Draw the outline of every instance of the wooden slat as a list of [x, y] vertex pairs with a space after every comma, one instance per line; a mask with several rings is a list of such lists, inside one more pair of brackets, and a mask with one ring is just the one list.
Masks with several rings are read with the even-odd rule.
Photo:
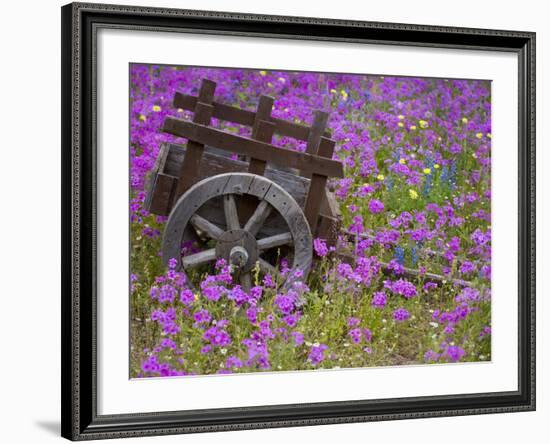
[[[274, 100], [272, 97], [264, 95], [260, 97], [255, 117], [254, 123], [252, 127], [252, 139], [258, 140], [267, 143], [271, 143], [275, 128], [275, 124], [270, 121]], [[258, 205], [258, 200], [250, 196], [242, 198], [239, 205], [239, 215], [242, 220], [248, 220], [255, 210]], [[248, 172], [253, 174], [264, 175], [267, 163], [253, 156], [249, 160]]]
[[234, 195], [230, 194], [224, 195], [224, 210], [226, 221], [226, 225], [228, 230], [236, 230], [240, 228], [239, 216], [238, 215], [237, 208]]
[[[187, 152], [184, 160], [181, 166], [178, 185], [175, 198], [177, 198], [182, 194], [196, 182], [196, 177], [200, 167], [200, 164], [204, 149], [204, 144], [196, 143], [198, 141], [190, 140], [187, 145]], [[203, 79], [196, 104], [194, 108], [194, 113], [193, 122], [208, 125], [213, 115], [213, 106], [211, 105], [216, 87], [216, 83], [207, 79]]]
[[[156, 188], [158, 173], [165, 173], [165, 168], [166, 160], [168, 156], [169, 152], [169, 146], [166, 144], [161, 144], [154, 166], [147, 178], [146, 189], [147, 190], [146, 195], [144, 202], [144, 206], [149, 212], [153, 212], [154, 214], [159, 214], [157, 213], [159, 206], [155, 202], [154, 196]], [[156, 209], [153, 211], [152, 208]]]
[[197, 229], [205, 233], [212, 239], [217, 240], [220, 238], [224, 231], [220, 228], [204, 218], [197, 214], [195, 214], [190, 218], [190, 223]]
[[292, 236], [290, 232], [284, 232], [286, 233], [279, 234], [258, 240], [257, 244], [259, 250], [263, 251], [268, 249], [290, 244], [293, 240]]
[[332, 217], [322, 214], [318, 217], [318, 221], [316, 237], [324, 239], [329, 246], [336, 246], [338, 239], [338, 235], [340, 231], [341, 223], [341, 218]]
[[185, 270], [186, 269], [192, 268], [214, 261], [216, 258], [215, 248], [207, 250], [197, 253], [182, 257], [182, 264]]
[[[254, 123], [252, 129], [252, 139], [258, 140], [267, 143], [271, 143], [275, 128], [275, 124], [270, 121], [274, 100], [271, 96], [261, 96], [259, 102], [255, 117]], [[266, 167], [266, 162], [252, 156], [250, 159], [249, 172], [254, 174], [263, 175]]]
[[[304, 211], [306, 217], [309, 223], [312, 233], [316, 233], [317, 224], [322, 200], [324, 197], [324, 191], [326, 187], [327, 177], [326, 175], [321, 175], [317, 173], [313, 173], [311, 179], [309, 191], [306, 200]], [[335, 142], [330, 139], [322, 138], [320, 143], [318, 152], [319, 156], [329, 159], [332, 158], [334, 150]]]
[[149, 209], [151, 213], [164, 216], [168, 215], [171, 209], [173, 201], [173, 191], [175, 190], [176, 182], [174, 177], [159, 173], [153, 178], [153, 186]]
[[[310, 154], [317, 154], [319, 147], [320, 142], [325, 130], [328, 119], [328, 113], [319, 110], [315, 110], [313, 123], [308, 136], [306, 148], [306, 152]], [[301, 175], [305, 177], [311, 177], [311, 174], [307, 172], [301, 172]]]
[[337, 218], [341, 216], [341, 212], [337, 201], [334, 192], [325, 189], [325, 192], [321, 204], [320, 210], [320, 214], [325, 215], [331, 217], [337, 217]]
[[[262, 142], [271, 143], [272, 138], [274, 129], [274, 124], [267, 121], [263, 120], [259, 122], [255, 135], [254, 139]], [[248, 172], [254, 174], [263, 175], [267, 164], [265, 160], [261, 160], [254, 156], [251, 156], [250, 160]]]
[[[228, 156], [221, 155], [214, 152], [207, 146], [203, 155], [199, 172], [198, 181], [214, 175], [233, 172], [246, 172], [248, 167], [247, 163], [243, 161], [232, 159]], [[264, 176], [281, 186], [290, 193], [300, 206], [303, 207], [307, 191], [309, 187], [309, 179], [304, 178], [278, 168], [268, 165]], [[162, 171], [164, 174], [174, 176], [175, 180], [186, 152], [185, 146], [172, 143], [167, 143], [163, 145], [169, 148], [169, 154], [166, 160], [165, 166]]]
[[260, 122], [265, 121], [270, 121], [274, 102], [274, 98], [266, 95], [262, 95], [259, 100], [259, 101], [252, 128], [252, 138], [259, 140], [258, 135], [258, 131]]
[[254, 236], [256, 235], [267, 218], [270, 215], [272, 208], [265, 200], [262, 200], [257, 207], [255, 211], [245, 224], [244, 229]]
[[[213, 117], [222, 120], [253, 127], [255, 119], [255, 112], [235, 107], [217, 102], [211, 103], [214, 106]], [[292, 122], [277, 118], [270, 119], [275, 125], [275, 133], [307, 142], [309, 136], [310, 130], [308, 126]], [[197, 97], [176, 92], [173, 103], [174, 107], [186, 110], [193, 110], [197, 102]], [[329, 138], [331, 135], [330, 131], [324, 131], [323, 136]]]
[[273, 145], [228, 133], [203, 125], [171, 117], [167, 117], [164, 122], [163, 131], [174, 135], [192, 140], [204, 145], [209, 145], [232, 152], [257, 158], [267, 162], [331, 177], [343, 177], [343, 167], [339, 161], [277, 147]]

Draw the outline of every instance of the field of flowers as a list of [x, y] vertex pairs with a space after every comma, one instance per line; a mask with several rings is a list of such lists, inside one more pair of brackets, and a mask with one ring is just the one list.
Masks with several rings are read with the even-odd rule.
[[[491, 170], [491, 108], [490, 81], [477, 81], [165, 66], [133, 64], [130, 69], [131, 239], [130, 314], [131, 318], [130, 377], [142, 377], [266, 371], [484, 361], [491, 360]], [[330, 113], [328, 126], [336, 143], [335, 158], [343, 162], [346, 178], [331, 181], [328, 187], [334, 190], [342, 213], [342, 243], [354, 256], [354, 261], [341, 262], [322, 239], [314, 239], [315, 265], [307, 280], [284, 292], [267, 276], [257, 275], [248, 294], [233, 282], [228, 266], [219, 260], [215, 274], [203, 275], [199, 291], [187, 289], [183, 275], [174, 270], [177, 261], [171, 259], [169, 270], [162, 266], [161, 240], [166, 218], [149, 214], [144, 207], [145, 187], [162, 141], [186, 142], [160, 131], [165, 115], [191, 119], [191, 113], [171, 106], [175, 90], [195, 95], [203, 77], [217, 82], [216, 101], [254, 111], [261, 93], [275, 97], [273, 116], [311, 125], [314, 109], [323, 109]], [[275, 137], [275, 145], [304, 151], [305, 145], [289, 138]], [[247, 137], [251, 129], [216, 121], [212, 125]], [[284, 259], [278, 264], [283, 274], [287, 268]], [[356, 239], [346, 246], [346, 239]]]

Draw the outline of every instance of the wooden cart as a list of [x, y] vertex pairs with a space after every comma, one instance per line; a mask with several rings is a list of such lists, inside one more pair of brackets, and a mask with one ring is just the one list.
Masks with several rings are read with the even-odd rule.
[[[307, 276], [312, 260], [312, 237], [321, 237], [334, 244], [339, 228], [339, 212], [334, 197], [326, 187], [328, 177], [344, 177], [341, 163], [332, 159], [335, 144], [326, 130], [328, 113], [315, 111], [312, 127], [272, 117], [273, 97], [261, 96], [255, 113], [214, 101], [216, 83], [203, 78], [198, 96], [175, 93], [173, 107], [194, 112], [192, 122], [166, 116], [162, 131], [187, 139], [187, 145], [166, 143], [162, 145], [148, 185], [146, 207], [153, 214], [169, 216], [163, 237], [162, 255], [166, 265], [171, 258], [178, 259], [178, 269], [184, 272], [192, 268], [213, 263], [221, 257], [230, 263], [242, 287], [248, 289], [251, 285], [251, 274], [257, 264], [262, 272], [279, 278], [279, 282], [288, 287], [295, 279]], [[242, 137], [210, 126], [212, 118], [252, 127], [252, 137]], [[274, 146], [271, 142], [275, 133], [307, 142], [306, 152], [299, 152]], [[290, 270], [283, 279], [277, 271], [274, 251], [282, 250], [291, 261]], [[184, 247], [191, 243], [199, 244], [202, 250], [189, 253]], [[240, 161], [231, 157], [232, 153], [239, 154]]]

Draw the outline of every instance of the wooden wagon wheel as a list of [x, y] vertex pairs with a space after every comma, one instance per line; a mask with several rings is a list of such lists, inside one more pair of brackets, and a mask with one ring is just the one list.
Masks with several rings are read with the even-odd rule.
[[[303, 212], [292, 196], [281, 187], [265, 177], [247, 173], [227, 173], [207, 178], [195, 184], [180, 197], [171, 212], [165, 230], [163, 240], [163, 260], [166, 265], [171, 258], [178, 258], [178, 270], [184, 271], [206, 264], [213, 263], [220, 258], [226, 259], [239, 273], [240, 284], [245, 290], [251, 287], [251, 272], [257, 262], [262, 272], [277, 277], [277, 269], [260, 255], [271, 249], [289, 245], [293, 250], [293, 263], [290, 271], [286, 276], [283, 286], [287, 288], [298, 278], [302, 279], [306, 277], [310, 269], [312, 258], [312, 237], [309, 225]], [[226, 224], [222, 227], [209, 221], [196, 212], [207, 202], [220, 197], [223, 199], [223, 208]], [[199, 252], [182, 256], [181, 247], [183, 242], [197, 236], [197, 231], [215, 242], [215, 246]], [[242, 226], [238, 215], [237, 206], [238, 196], [254, 196], [260, 201], [252, 215]], [[263, 224], [272, 211], [278, 212], [286, 224], [279, 233], [257, 239]]]

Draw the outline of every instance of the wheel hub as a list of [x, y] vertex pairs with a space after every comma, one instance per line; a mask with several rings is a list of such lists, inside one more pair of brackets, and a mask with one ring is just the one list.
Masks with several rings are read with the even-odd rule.
[[242, 229], [227, 230], [220, 236], [216, 245], [216, 257], [224, 259], [236, 268], [243, 272], [248, 272], [253, 268], [258, 258], [258, 249], [257, 242], [254, 236], [247, 231]]

